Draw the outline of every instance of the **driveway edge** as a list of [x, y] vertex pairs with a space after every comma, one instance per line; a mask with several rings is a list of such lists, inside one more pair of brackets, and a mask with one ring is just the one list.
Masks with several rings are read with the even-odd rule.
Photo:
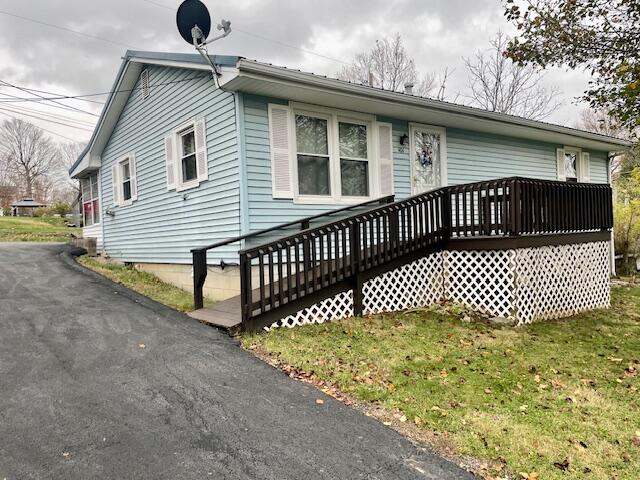
[[[149, 309], [155, 313], [164, 317], [169, 317], [178, 320], [193, 322], [197, 322], [214, 328], [212, 325], [200, 322], [184, 313], [173, 309], [165, 305], [139, 293], [96, 272], [82, 265], [74, 259], [85, 254], [86, 250], [68, 245], [64, 245], [59, 255], [63, 262], [69, 267], [91, 278], [95, 281], [113, 290], [118, 294], [123, 296]], [[226, 330], [216, 328], [221, 333]], [[235, 342], [239, 344], [236, 339], [229, 335]]]

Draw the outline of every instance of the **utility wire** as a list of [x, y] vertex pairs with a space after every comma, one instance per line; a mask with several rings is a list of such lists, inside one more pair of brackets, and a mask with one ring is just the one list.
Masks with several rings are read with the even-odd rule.
[[[26, 102], [37, 102], [58, 100], [71, 99], [78, 99], [86, 97], [90, 97], [108, 95], [115, 93], [122, 93], [131, 92], [139, 90], [142, 90], [142, 87], [135, 87], [130, 89], [121, 89], [104, 92], [79, 95], [67, 95], [59, 96], [34, 98], [18, 97], [12, 100], [4, 100], [0, 99], [0, 104], [4, 104]], [[204, 78], [200, 75], [183, 79], [176, 80], [154, 84], [150, 84], [149, 88], [169, 85]], [[15, 87], [24, 90], [28, 90], [22, 87]], [[73, 108], [67, 105], [61, 104], [62, 106]], [[0, 80], [0, 83], [8, 83], [1, 80]], [[54, 94], [51, 92], [41, 92], [45, 93]]]
[[[78, 141], [78, 140], [66, 136], [47, 129], [39, 126], [37, 127], [48, 133], [65, 139], [75, 143], [79, 142]], [[0, 110], [0, 115], [4, 115], [15, 120], [19, 120], [21, 119], [17, 117], [8, 113], [7, 113], [1, 109]]]
[[38, 93], [34, 93], [30, 92], [23, 87], [17, 86], [3, 80], [0, 80], [0, 83], [11, 87], [20, 90], [47, 101], [70, 108], [79, 112], [91, 115], [97, 117], [100, 115], [68, 105], [62, 103], [54, 99], [49, 99], [45, 97]]
[[[64, 94], [45, 91], [36, 89], [23, 87], [23, 89], [28, 91], [30, 92], [34, 92], [43, 93], [51, 95], [64, 96]], [[78, 99], [83, 101], [101, 105], [104, 105], [105, 102], [96, 100], [86, 99]]]
[[95, 124], [87, 121], [78, 119], [68, 116], [63, 115], [56, 113], [43, 112], [42, 110], [32, 109], [18, 105], [12, 105], [9, 107], [0, 107], [0, 108], [11, 109], [20, 112], [31, 113], [39, 115], [43, 117], [43, 119], [46, 117], [55, 119], [56, 120], [62, 120], [66, 122], [75, 123], [82, 126], [93, 128]]
[[7, 107], [0, 107], [0, 111], [12, 112], [13, 113], [25, 116], [47, 122], [74, 129], [81, 130], [91, 133], [94, 130], [90, 129], [72, 125], [62, 122], [54, 120], [46, 119], [36, 115], [25, 113], [18, 111], [6, 108]]
[[[0, 94], [15, 100], [10, 100], [6, 98], [0, 98], [0, 104], [4, 103], [8, 103], [15, 104], [21, 103], [26, 100], [40, 100], [36, 98], [28, 99], [4, 92], [0, 92]], [[58, 105], [47, 103], [42, 102], [41, 105], [48, 107], [70, 111], [76, 112], [73, 108], [60, 106]]]
[[89, 38], [106, 42], [116, 45], [121, 46], [128, 48], [136, 49], [137, 48], [127, 44], [102, 37], [89, 34], [58, 25], [53, 24], [20, 15], [5, 11], [0, 10], [0, 14], [30, 22], [57, 29], [65, 31], [71, 33]]

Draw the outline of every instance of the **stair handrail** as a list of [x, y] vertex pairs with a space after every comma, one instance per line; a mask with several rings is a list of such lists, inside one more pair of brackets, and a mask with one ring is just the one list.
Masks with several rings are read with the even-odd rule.
[[[204, 300], [202, 289], [207, 275], [207, 251], [245, 240], [251, 238], [285, 229], [299, 224], [302, 230], [306, 230], [310, 228], [310, 223], [320, 218], [332, 216], [341, 213], [375, 204], [389, 204], [393, 203], [395, 199], [395, 194], [385, 196], [350, 205], [337, 209], [316, 214], [292, 221], [284, 223], [271, 227], [217, 242], [203, 247], [194, 248], [190, 250], [193, 261], [194, 295], [194, 305], [195, 309], [203, 308]], [[221, 269], [226, 265], [221, 260]]]

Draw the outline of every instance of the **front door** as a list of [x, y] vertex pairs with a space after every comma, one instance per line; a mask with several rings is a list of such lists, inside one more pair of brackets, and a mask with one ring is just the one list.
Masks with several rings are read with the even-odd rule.
[[412, 126], [411, 131], [411, 164], [412, 186], [412, 194], [418, 194], [438, 188], [445, 184], [444, 180], [446, 174], [443, 163], [445, 162], [446, 149], [444, 129], [418, 126]]

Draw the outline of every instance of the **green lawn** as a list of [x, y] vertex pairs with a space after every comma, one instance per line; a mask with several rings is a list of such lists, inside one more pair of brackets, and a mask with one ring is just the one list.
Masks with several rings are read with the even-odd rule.
[[[164, 282], [154, 275], [150, 273], [138, 270], [131, 266], [126, 266], [105, 261], [98, 258], [83, 256], [78, 258], [78, 262], [84, 266], [101, 274], [108, 278], [156, 301], [179, 311], [188, 312], [194, 310], [193, 299], [193, 295], [186, 291]], [[210, 303], [206, 298], [205, 304]]]
[[81, 228], [67, 228], [64, 219], [52, 217], [37, 217], [39, 218], [0, 216], [0, 242], [63, 242], [67, 241], [71, 233], [77, 236], [81, 236]]
[[539, 323], [522, 328], [499, 328], [479, 322], [465, 323], [464, 314], [454, 315], [442, 308], [353, 319], [328, 324], [276, 329], [265, 334], [249, 335], [242, 338], [244, 346], [268, 356], [286, 370], [324, 386], [396, 414], [395, 419], [428, 436], [446, 440], [447, 448], [462, 456], [469, 455], [489, 462], [490, 467], [479, 473], [490, 478], [501, 478], [509, 471], [518, 478], [563, 479], [637, 479], [640, 471], [640, 396], [639, 389], [640, 351], [640, 288], [617, 287], [613, 291], [613, 308], [608, 311], [596, 311], [560, 321]]

